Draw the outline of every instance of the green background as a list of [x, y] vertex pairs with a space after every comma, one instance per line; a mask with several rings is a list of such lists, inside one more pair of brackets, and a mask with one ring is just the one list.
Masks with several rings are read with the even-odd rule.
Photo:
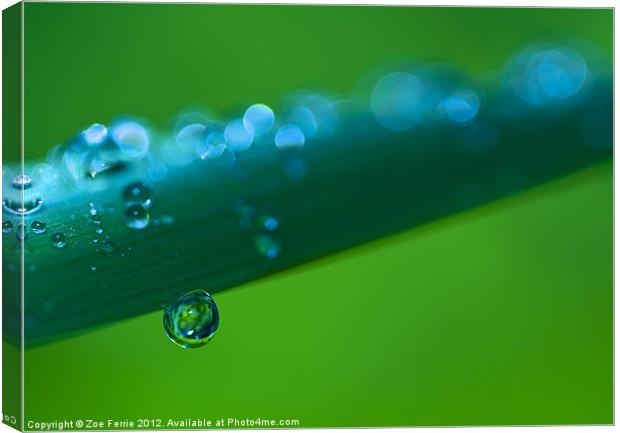
[[[202, 350], [180, 350], [164, 338], [159, 312], [56, 343], [28, 350], [25, 356], [26, 420], [219, 417], [299, 419], [302, 427], [331, 426], [612, 423], [612, 167], [608, 162], [524, 194], [216, 295], [223, 320], [217, 337]], [[25, 10], [25, 137], [27, 158], [41, 158], [49, 148], [94, 121], [107, 122], [119, 113], [141, 116], [161, 127], [178, 111], [191, 105], [206, 106], [219, 113], [259, 100], [274, 105], [291, 91], [307, 87], [347, 94], [372, 67], [403, 58], [451, 62], [472, 74], [498, 70], [518, 48], [543, 38], [571, 38], [592, 41], [611, 57], [612, 11], [604, 10], [296, 7], [259, 6], [26, 4]]]

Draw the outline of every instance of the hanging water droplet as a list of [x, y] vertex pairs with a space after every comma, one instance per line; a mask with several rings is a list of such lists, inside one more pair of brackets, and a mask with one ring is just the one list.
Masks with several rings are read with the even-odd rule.
[[179, 297], [176, 301], [165, 308], [163, 320], [164, 329], [169, 339], [174, 343], [183, 348], [196, 348], [204, 345], [212, 339], [219, 325], [219, 314], [217, 306], [210, 294], [203, 290], [195, 290]]
[[123, 191], [123, 198], [129, 203], [138, 203], [143, 207], [147, 209], [152, 206], [152, 190], [141, 182], [133, 182], [125, 187]]
[[13, 228], [13, 223], [10, 221], [6, 220], [2, 222], [2, 232], [6, 234], [11, 232]]
[[264, 215], [260, 215], [258, 218], [258, 225], [266, 230], [271, 231], [275, 231], [279, 226], [279, 220], [275, 217], [271, 215], [265, 214]]
[[65, 235], [59, 232], [57, 232], [53, 234], [52, 233], [51, 238], [52, 246], [56, 248], [61, 249], [65, 247], [67, 243], [67, 240]]
[[150, 215], [144, 207], [139, 204], [135, 203], [128, 206], [125, 213], [125, 217], [126, 225], [130, 228], [138, 230], [144, 229], [149, 225], [150, 221]]
[[269, 259], [275, 259], [279, 255], [281, 247], [279, 242], [275, 240], [275, 239], [268, 235], [261, 235], [256, 237], [255, 244], [258, 252], [262, 255]]
[[20, 175], [15, 176], [12, 181], [12, 187], [19, 190], [24, 189], [29, 189], [32, 185], [32, 180], [30, 176], [24, 174], [20, 174]]
[[46, 232], [47, 228], [45, 222], [42, 221], [37, 219], [37, 220], [32, 221], [31, 225], [30, 226], [34, 234], [42, 234]]
[[16, 226], [16, 235], [19, 240], [23, 240], [26, 239], [27, 235], [27, 230], [25, 225], [21, 223]]

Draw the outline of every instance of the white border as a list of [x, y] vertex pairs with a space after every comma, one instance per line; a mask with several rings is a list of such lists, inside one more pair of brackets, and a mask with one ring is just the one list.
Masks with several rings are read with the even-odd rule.
[[[311, 1], [289, 0], [242, 0], [216, 1], [184, 0], [130, 0], [129, 3], [225, 3], [248, 4], [307, 4], [330, 5], [355, 5], [408, 6], [412, 5], [425, 6], [479, 6], [512, 7], [564, 7], [615, 8], [615, 2], [598, 0], [582, 1], [571, 0], [541, 1], [524, 0], [520, 1], [507, 1], [477, 0], [473, 2], [463, 1], [429, 0], [424, 1], [408, 0], [371, 1], [357, 0], [317, 0]], [[574, 432], [603, 432], [617, 429], [613, 426], [555, 426], [553, 427], [445, 427], [423, 428], [400, 428], [401, 431], [422, 432], [436, 432], [441, 430], [454, 429], [469, 431], [482, 431], [490, 433], [501, 432], [517, 433], [537, 431], [552, 433], [569, 431]], [[614, 246], [618, 238], [615, 229], [617, 214], [616, 206], [620, 180], [616, 174], [616, 166], [614, 162]], [[618, 100], [618, 72], [614, 62], [614, 101]], [[618, 325], [615, 319], [617, 308], [616, 300], [614, 295], [614, 349], [618, 331]], [[1, 10], [17, 2], [14, 0], [0, 0]], [[614, 288], [616, 285], [618, 259], [614, 253]], [[614, 60], [618, 52], [618, 37], [614, 30]], [[0, 433], [16, 431], [4, 424], [0, 424]], [[618, 125], [619, 115], [614, 103], [614, 125]], [[339, 432], [347, 433], [358, 431], [360, 429], [338, 429]], [[393, 428], [378, 428], [373, 430], [381, 432], [393, 431]], [[614, 143], [618, 142], [618, 130], [614, 126]], [[615, 356], [614, 350], [614, 372], [618, 369], [618, 360]], [[22, 159], [23, 157], [23, 103], [22, 105]], [[614, 397], [614, 419], [618, 409], [617, 401]], [[320, 432], [328, 432], [334, 429], [308, 429]], [[2, 24], [0, 19], [0, 52], [2, 37]], [[614, 373], [614, 390], [617, 388], [617, 377]], [[96, 3], [102, 1], [90, 0], [81, 0], [85, 3], [89, 2]], [[42, 1], [51, 2], [50, 0], [27, 0], [31, 2]], [[243, 430], [249, 432], [259, 432], [264, 430]], [[23, 83], [22, 79], [22, 101], [24, 94]], [[22, 78], [23, 74], [23, 51], [22, 53]], [[2, 126], [0, 121], [0, 138], [2, 133]], [[0, 324], [3, 312], [0, 308]], [[2, 403], [2, 396], [0, 392], [0, 408]], [[24, 46], [23, 33], [22, 35], [22, 50]], [[3, 75], [0, 67], [0, 82]], [[78, 2], [78, 0], [69, 0], [66, 2]], [[2, 108], [0, 103], [0, 120], [2, 112]], [[228, 433], [234, 430], [221, 430]], [[22, 390], [24, 384], [22, 371]], [[3, 255], [0, 248], [0, 260]], [[0, 357], [3, 350], [0, 345]], [[105, 2], [120, 2], [117, 0]], [[22, 366], [23, 364], [23, 349], [22, 351]], [[0, 100], [2, 95], [0, 87]], [[0, 153], [0, 166], [2, 161]], [[22, 26], [24, 25], [22, 15]]]

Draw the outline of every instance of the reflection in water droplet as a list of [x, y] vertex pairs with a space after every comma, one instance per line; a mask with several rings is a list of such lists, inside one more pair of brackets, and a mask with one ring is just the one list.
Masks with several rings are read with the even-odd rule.
[[125, 213], [125, 221], [128, 228], [139, 230], [146, 228], [150, 222], [150, 216], [146, 209], [139, 204], [135, 203], [128, 206]]
[[67, 243], [67, 240], [65, 235], [59, 232], [57, 232], [53, 234], [52, 233], [51, 238], [52, 246], [56, 248], [61, 249], [65, 247]]
[[251, 146], [253, 139], [253, 135], [245, 127], [242, 119], [235, 119], [229, 122], [224, 131], [224, 136], [227, 146], [231, 148], [234, 151], [243, 151], [247, 149]]
[[30, 176], [24, 174], [24, 175], [20, 174], [20, 175], [15, 176], [12, 181], [12, 187], [19, 190], [24, 189], [29, 189], [32, 185], [32, 180]]
[[2, 232], [6, 234], [11, 232], [13, 228], [13, 223], [10, 221], [6, 220], [2, 222]]
[[129, 203], [138, 203], [143, 207], [147, 209], [152, 206], [152, 190], [141, 182], [133, 182], [125, 187], [123, 191], [123, 198]]
[[37, 219], [37, 220], [32, 221], [31, 226], [30, 226], [34, 234], [42, 234], [46, 232], [47, 228], [45, 222], [42, 221]]
[[43, 200], [39, 198], [35, 198], [25, 197], [23, 208], [21, 203], [21, 199], [7, 199], [3, 200], [2, 204], [3, 210], [9, 213], [16, 215], [23, 215], [32, 214], [38, 211], [42, 206]]
[[261, 104], [254, 104], [247, 109], [243, 118], [243, 125], [248, 132], [253, 135], [260, 135], [269, 131], [273, 124], [275, 119], [274, 113], [267, 105]]
[[279, 128], [276, 133], [275, 138], [275, 144], [279, 149], [302, 147], [305, 142], [305, 137], [303, 131], [297, 126], [292, 124], [288, 124]]
[[195, 290], [179, 297], [176, 301], [165, 307], [163, 321], [164, 329], [169, 339], [174, 343], [183, 348], [196, 348], [204, 345], [212, 339], [219, 325], [219, 314], [217, 306], [210, 294], [203, 290]]
[[279, 255], [281, 247], [278, 241], [268, 235], [261, 235], [256, 237], [255, 244], [258, 252], [263, 256], [270, 259], [275, 259]]

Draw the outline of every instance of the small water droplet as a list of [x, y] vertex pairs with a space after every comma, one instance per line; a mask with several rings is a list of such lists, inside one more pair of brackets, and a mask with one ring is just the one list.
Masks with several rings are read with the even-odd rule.
[[91, 265], [90, 268], [91, 271], [94, 272], [98, 269], [97, 268], [95, 265]]
[[204, 345], [212, 339], [219, 325], [219, 314], [217, 306], [210, 294], [203, 290], [195, 290], [179, 297], [176, 301], [165, 308], [163, 322], [165, 331], [169, 339], [174, 343], [183, 348], [196, 348]]
[[129, 228], [139, 230], [146, 228], [150, 222], [150, 216], [146, 209], [139, 204], [135, 203], [128, 206], [125, 213], [125, 218], [126, 224]]
[[116, 251], [116, 245], [109, 240], [107, 239], [101, 243], [101, 247], [97, 250], [105, 254], [110, 254]]
[[45, 222], [42, 221], [37, 219], [37, 220], [32, 221], [31, 225], [30, 226], [34, 234], [42, 234], [46, 232], [47, 228]]
[[30, 176], [24, 174], [20, 174], [20, 175], [15, 176], [12, 181], [12, 187], [19, 190], [24, 189], [29, 189], [32, 185], [32, 180]]
[[258, 218], [258, 223], [260, 227], [265, 229], [266, 230], [271, 231], [275, 231], [279, 226], [279, 220], [275, 217], [271, 215], [263, 214], [265, 215], [260, 215]]
[[67, 240], [65, 235], [59, 232], [55, 233], [51, 235], [52, 246], [56, 248], [61, 249], [65, 247], [67, 243]]
[[260, 235], [256, 237], [255, 244], [258, 252], [263, 256], [269, 259], [275, 259], [279, 255], [281, 247], [279, 242], [275, 240], [275, 239], [268, 235]]
[[133, 182], [125, 187], [123, 191], [123, 198], [129, 203], [139, 203], [143, 207], [147, 209], [152, 206], [152, 190], [141, 182]]
[[10, 221], [6, 220], [2, 222], [2, 232], [5, 233], [9, 233], [11, 232], [13, 228], [13, 223]]

